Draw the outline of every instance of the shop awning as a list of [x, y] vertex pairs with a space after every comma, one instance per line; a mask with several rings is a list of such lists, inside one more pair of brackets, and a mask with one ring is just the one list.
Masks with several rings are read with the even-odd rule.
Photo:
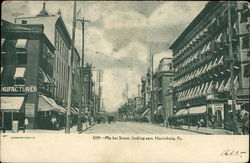
[[54, 86], [56, 85], [53, 79], [48, 75], [40, 68], [39, 70], [41, 73], [43, 77], [43, 82], [47, 84], [51, 84], [49, 85]]
[[197, 107], [193, 107], [189, 108], [189, 112], [190, 116], [192, 114], [202, 114], [206, 112], [206, 106], [199, 106]]
[[58, 109], [60, 109], [60, 111], [64, 113], [65, 112], [68, 110], [64, 107], [60, 105], [58, 105]]
[[27, 39], [18, 39], [16, 46], [16, 48], [26, 48]]
[[17, 67], [15, 72], [14, 79], [19, 78], [24, 78], [24, 76], [26, 68], [24, 67]]
[[176, 116], [181, 116], [186, 110], [187, 109], [182, 109], [178, 111], [175, 115]]
[[2, 47], [5, 41], [5, 38], [1, 38], [1, 47]]
[[70, 112], [71, 110], [71, 113], [75, 115], [76, 114], [78, 113], [73, 109], [75, 108], [71, 107]]
[[6, 112], [19, 112], [19, 110], [20, 110], [22, 106], [24, 101], [24, 97], [1, 97], [1, 103], [0, 107], [1, 106], [0, 110]]
[[65, 109], [64, 109], [58, 105], [56, 103], [54, 100], [48, 97], [43, 95], [39, 95], [38, 111], [53, 111], [51, 110], [65, 112]]
[[145, 110], [141, 116], [143, 117], [147, 115], [148, 114], [150, 109], [149, 108]]
[[74, 109], [76, 113], [79, 113], [79, 109], [75, 107], [72, 108]]

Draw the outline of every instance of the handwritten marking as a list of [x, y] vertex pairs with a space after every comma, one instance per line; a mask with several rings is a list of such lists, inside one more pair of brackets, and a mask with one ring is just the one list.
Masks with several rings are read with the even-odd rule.
[[246, 152], [238, 150], [227, 149], [225, 150], [221, 153], [221, 156], [236, 156], [243, 157], [246, 153]]

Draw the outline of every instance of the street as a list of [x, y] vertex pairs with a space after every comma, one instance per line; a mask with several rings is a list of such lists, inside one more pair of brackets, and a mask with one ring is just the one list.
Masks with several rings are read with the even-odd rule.
[[81, 133], [84, 134], [96, 134], [94, 133], [104, 134], [108, 133], [113, 134], [174, 134], [193, 135], [198, 134], [198, 133], [181, 130], [175, 129], [166, 128], [161, 126], [157, 126], [152, 124], [146, 123], [126, 122], [116, 122], [111, 124], [107, 123], [97, 124], [87, 130]]

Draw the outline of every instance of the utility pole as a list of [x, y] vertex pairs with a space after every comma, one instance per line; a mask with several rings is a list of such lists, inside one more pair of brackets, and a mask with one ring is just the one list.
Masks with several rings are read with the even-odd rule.
[[80, 103], [81, 111], [83, 111], [84, 107], [87, 107], [83, 105], [83, 100], [84, 96], [83, 95], [83, 89], [84, 85], [83, 82], [83, 77], [84, 61], [85, 61], [84, 58], [85, 57], [84, 54], [85, 56], [84, 49], [84, 30], [85, 32], [84, 27], [85, 22], [90, 22], [89, 20], [85, 20], [84, 18], [80, 19], [77, 19], [77, 21], [80, 21], [82, 25], [82, 59], [80, 73], [80, 77], [81, 93], [81, 101]]
[[86, 21], [87, 22], [92, 22], [90, 20], [86, 20], [83, 18], [81, 19], [77, 19], [77, 21], [80, 21], [82, 25], [82, 68], [84, 65], [84, 56], [85, 58], [84, 53], [84, 35], [85, 27], [84, 29], [85, 25], [84, 27]]
[[73, 60], [74, 52], [75, 36], [76, 20], [76, 1], [74, 1], [73, 14], [73, 21], [72, 36], [71, 53], [69, 59], [69, 77], [68, 92], [67, 105], [68, 103], [67, 107], [66, 120], [66, 124], [65, 133], [68, 134], [70, 133], [70, 114], [72, 95], [72, 70]]
[[230, 69], [230, 91], [232, 102], [231, 109], [232, 107], [233, 116], [234, 134], [238, 134], [237, 123], [236, 125], [237, 120], [236, 113], [235, 105], [236, 99], [235, 93], [234, 78], [234, 64], [235, 60], [232, 47], [232, 30], [231, 13], [231, 1], [229, 1], [227, 2], [228, 8], [228, 25], [229, 47], [229, 53]]
[[101, 83], [103, 80], [103, 70], [101, 69], [100, 68], [97, 72], [97, 79], [98, 89], [99, 101], [98, 106], [100, 111], [101, 103], [101, 96], [102, 92], [101, 94], [102, 88], [101, 87]]
[[151, 108], [150, 106], [151, 110], [151, 120], [152, 122], [153, 112], [153, 99], [154, 101], [153, 96], [153, 55], [151, 51], [151, 41], [150, 43], [150, 60], [151, 64], [150, 62], [151, 67], [150, 82], [150, 90], [151, 98], [150, 96], [151, 102]]
[[127, 103], [129, 98], [128, 94], [129, 90], [128, 91], [129, 87], [128, 89], [128, 83], [126, 83], [126, 87], [127, 95]]
[[138, 97], [140, 97], [140, 84], [138, 84]]

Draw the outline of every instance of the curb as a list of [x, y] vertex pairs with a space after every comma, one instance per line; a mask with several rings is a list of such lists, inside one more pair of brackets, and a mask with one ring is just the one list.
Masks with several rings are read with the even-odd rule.
[[[182, 128], [174, 128], [176, 129], [188, 131], [202, 134], [209, 135], [222, 135], [220, 134], [212, 133], [200, 131], [199, 130], [195, 131], [197, 130], [193, 130]], [[227, 131], [224, 132], [229, 135], [233, 135]], [[221, 134], [224, 135], [225, 135], [225, 134]]]
[[95, 125], [95, 124], [92, 125], [79, 132], [78, 134], [80, 134], [84, 132]]
[[214, 135], [214, 134], [206, 132], [198, 131], [186, 129], [180, 128], [174, 128], [180, 130], [185, 130], [186, 131], [198, 133], [208, 135]]

